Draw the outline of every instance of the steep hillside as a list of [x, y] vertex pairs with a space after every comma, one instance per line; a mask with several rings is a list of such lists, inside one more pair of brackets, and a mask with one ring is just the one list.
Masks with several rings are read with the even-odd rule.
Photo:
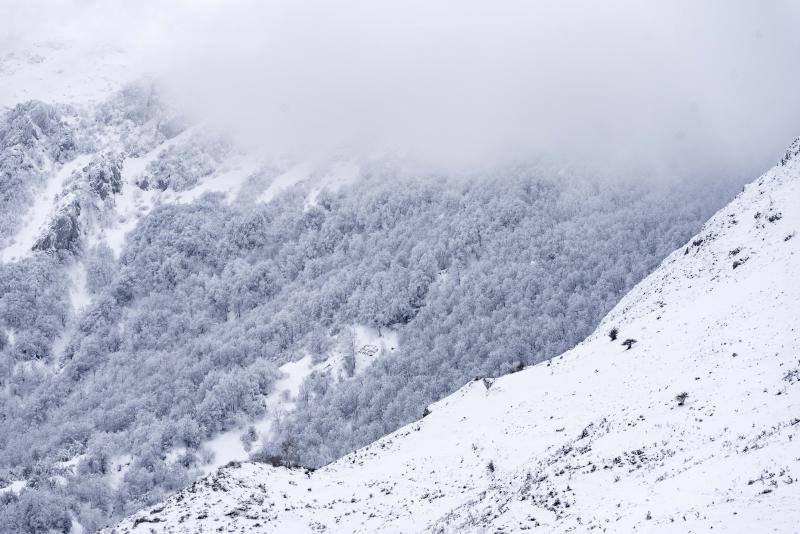
[[[1, 58], [0, 123], [0, 445], [0, 531], [37, 532], [53, 528], [93, 531], [152, 505], [229, 462], [277, 453], [284, 462], [321, 466], [418, 418], [424, 406], [453, 392], [473, 376], [497, 376], [561, 353], [585, 337], [623, 295], [740, 189], [737, 178], [660, 182], [640, 176], [611, 176], [564, 163], [518, 162], [461, 173], [437, 172], [397, 156], [343, 152], [330, 158], [288, 157], [237, 144], [236, 138], [180, 113], [180, 102], [169, 101], [157, 79], [140, 79], [124, 53], [101, 48], [88, 55], [66, 46], [47, 45]], [[81, 57], [98, 59], [75, 66]]]
[[[780, 164], [750, 185], [732, 203], [717, 213], [687, 245], [672, 254], [614, 308], [586, 341], [561, 356], [499, 379], [477, 379], [425, 411], [427, 416], [315, 472], [252, 463], [231, 465], [200, 481], [160, 505], [132, 516], [108, 532], [437, 532], [598, 531], [620, 532], [795, 531], [800, 516], [800, 289], [800, 160], [797, 141]], [[606, 334], [614, 327], [620, 329], [616, 341]]]

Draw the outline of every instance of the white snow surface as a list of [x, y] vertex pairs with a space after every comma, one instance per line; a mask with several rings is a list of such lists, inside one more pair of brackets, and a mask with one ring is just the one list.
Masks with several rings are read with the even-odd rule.
[[89, 104], [103, 100], [126, 83], [141, 74], [128, 54], [123, 50], [110, 44], [81, 45], [68, 40], [57, 39], [50, 42], [40, 43], [9, 51], [0, 56], [0, 109], [13, 106], [24, 101], [34, 99], [54, 103], [77, 104]]
[[0, 487], [0, 495], [11, 492], [9, 493], [19, 494], [27, 485], [27, 480], [14, 480], [16, 481], [11, 481], [11, 483], [4, 487]]
[[[622, 299], [589, 338], [561, 356], [499, 379], [476, 380], [428, 408], [431, 414], [315, 472], [251, 463], [223, 468], [157, 506], [124, 520], [113, 532], [515, 532], [796, 532], [800, 517], [800, 280], [800, 156], [760, 177], [705, 225], [701, 232]], [[613, 325], [621, 330], [615, 342], [606, 335]], [[639, 341], [628, 351], [620, 343], [629, 337]], [[675, 396], [687, 392], [686, 405], [679, 406]]]
[[269, 396], [267, 404], [272, 406], [276, 406], [282, 402], [290, 401], [296, 398], [303, 382], [314, 369], [311, 355], [306, 355], [297, 361], [284, 363], [279, 369], [284, 374], [283, 378], [276, 381], [273, 387], [273, 391]]

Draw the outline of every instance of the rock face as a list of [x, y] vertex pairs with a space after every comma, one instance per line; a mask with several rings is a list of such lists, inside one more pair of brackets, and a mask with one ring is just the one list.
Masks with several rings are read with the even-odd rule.
[[83, 246], [82, 242], [85, 226], [90, 226], [91, 217], [87, 218], [90, 212], [96, 217], [113, 204], [112, 196], [121, 193], [123, 187], [122, 172], [123, 157], [118, 154], [103, 154], [93, 157], [86, 165], [72, 173], [59, 195], [58, 206], [46, 227], [31, 249], [52, 253], [58, 252], [79, 253]]
[[799, 137], [790, 145], [785, 154], [782, 158], [780, 164], [783, 166], [787, 165], [792, 159], [797, 157], [800, 153], [800, 137]]
[[[134, 515], [107, 532], [523, 532], [634, 532], [795, 532], [800, 518], [800, 448], [800, 239], [800, 158], [792, 157], [761, 177], [707, 223], [699, 235], [669, 257], [618, 304], [586, 341], [559, 357], [496, 380], [489, 387], [477, 380], [429, 407], [427, 416], [315, 472], [251, 463], [229, 466], [198, 482], [158, 506]], [[638, 339], [627, 351], [619, 339]], [[612, 341], [606, 333], [617, 327], [620, 338]]]
[[76, 199], [73, 200], [59, 209], [52, 219], [45, 231], [35, 243], [32, 249], [51, 253], [61, 251], [76, 253], [80, 250], [80, 240], [81, 236], [79, 219], [81, 212], [80, 202]]

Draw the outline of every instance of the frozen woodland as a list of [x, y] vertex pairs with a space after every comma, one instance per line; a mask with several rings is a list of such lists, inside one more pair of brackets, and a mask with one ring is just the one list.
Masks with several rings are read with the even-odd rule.
[[[795, 76], [797, 8], [779, 2], [768, 8], [735, 6], [714, 21], [721, 49], [710, 45], [680, 9], [720, 11], [711, 6], [643, 9], [620, 2], [608, 12], [516, 6], [515, 22], [485, 5], [473, 4], [474, 18], [427, 6], [363, 10], [358, 1], [325, 14], [277, 4], [206, 5], [40, 2], [34, 8], [0, 0], [9, 15], [0, 30], [0, 533], [43, 534], [194, 532], [793, 532], [800, 517], [800, 292], [800, 138]], [[637, 30], [624, 30], [626, 60], [578, 55], [623, 27], [611, 13], [627, 13]], [[672, 92], [647, 68], [655, 56], [689, 90]], [[535, 17], [583, 30], [570, 47]], [[695, 45], [690, 66], [681, 45], [664, 46], [677, 31]], [[746, 55], [738, 54], [742, 34], [753, 38]], [[553, 61], [532, 60], [553, 43]], [[300, 22], [318, 21], [318, 35]]]

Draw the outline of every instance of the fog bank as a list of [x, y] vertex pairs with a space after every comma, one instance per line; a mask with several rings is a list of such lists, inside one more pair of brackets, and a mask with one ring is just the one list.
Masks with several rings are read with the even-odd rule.
[[167, 86], [169, 93], [202, 120], [217, 121], [267, 150], [298, 155], [337, 152], [369, 153], [388, 150], [431, 163], [466, 166], [541, 155], [611, 169], [618, 167], [663, 175], [702, 176], [732, 173], [751, 175], [772, 164], [795, 135], [800, 134], [800, 68], [800, 4], [795, 2], [689, 1], [654, 3], [632, 1], [444, 1], [369, 2], [362, 0], [284, 2], [257, 1], [73, 2], [32, 2], [21, 6], [8, 2], [0, 46], [9, 47], [56, 34], [80, 41], [112, 42], [134, 53]]

